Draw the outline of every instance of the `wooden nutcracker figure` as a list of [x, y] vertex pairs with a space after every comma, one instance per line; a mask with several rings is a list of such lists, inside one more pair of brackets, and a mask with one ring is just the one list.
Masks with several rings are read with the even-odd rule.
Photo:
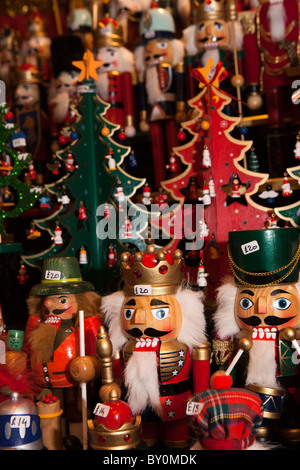
[[292, 83], [300, 77], [299, 60], [299, 2], [295, 0], [261, 0], [257, 10], [243, 13], [245, 57], [252, 57], [244, 62], [244, 72], [246, 83], [248, 87], [248, 104], [251, 109], [256, 109], [263, 100], [257, 101], [262, 93], [265, 97], [266, 108], [268, 115], [268, 131], [270, 170], [275, 175], [282, 174], [286, 167], [286, 142], [282, 136], [286, 132], [285, 123], [286, 117], [290, 118], [292, 123], [298, 131], [299, 123], [299, 115], [298, 106], [292, 103], [291, 98], [293, 90]]
[[[85, 382], [94, 381], [99, 372], [99, 362], [96, 356], [95, 345], [98, 329], [101, 324], [100, 306], [101, 298], [95, 291], [92, 284], [82, 280], [79, 264], [75, 257], [51, 257], [44, 260], [41, 283], [32, 288], [28, 300], [29, 318], [26, 326], [24, 348], [28, 351], [31, 370], [35, 372], [37, 384], [43, 388], [49, 388], [54, 394], [60, 398], [65, 417], [77, 436], [76, 423], [81, 423], [81, 410], [79, 384], [85, 374]], [[80, 352], [79, 311], [84, 310], [85, 356], [81, 357]]]
[[[209, 378], [210, 346], [206, 339], [202, 295], [181, 286], [183, 257], [180, 250], [175, 251], [173, 255], [163, 250], [156, 252], [154, 245], [148, 245], [145, 252], [139, 252], [132, 255], [124, 252], [121, 256], [121, 271], [124, 282], [124, 290], [107, 296], [102, 299], [103, 314], [109, 326], [108, 333], [112, 343], [115, 357], [114, 370], [123, 370], [124, 384], [126, 393], [126, 400], [135, 415], [142, 414], [142, 438], [150, 447], [161, 441], [171, 447], [185, 447], [189, 445], [190, 438], [185, 413], [185, 403], [192, 389], [200, 391], [207, 388]], [[190, 381], [191, 365], [193, 372], [193, 386]]]
[[167, 155], [172, 155], [172, 149], [178, 145], [178, 128], [176, 120], [180, 118], [185, 106], [183, 89], [184, 77], [183, 63], [184, 53], [184, 45], [182, 41], [175, 38], [175, 24], [171, 15], [165, 8], [152, 8], [142, 15], [140, 30], [142, 44], [134, 50], [138, 79], [140, 122], [140, 129], [147, 132], [150, 128], [155, 178], [155, 183], [158, 188], [165, 178], [166, 173]]
[[44, 22], [38, 12], [34, 12], [27, 25], [27, 37], [21, 46], [20, 55], [20, 64], [30, 64], [38, 68], [42, 78], [42, 81], [46, 83], [49, 82], [51, 75], [51, 67], [50, 63], [51, 53], [51, 39], [48, 35]]
[[15, 89], [14, 93], [15, 109], [15, 119], [17, 127], [24, 132], [26, 139], [26, 150], [31, 154], [34, 161], [37, 173], [37, 184], [41, 184], [47, 173], [46, 163], [49, 157], [49, 122], [45, 107], [45, 89], [42, 82], [42, 77], [37, 67], [30, 64], [24, 64], [15, 70], [14, 77]]
[[229, 232], [228, 254], [229, 262], [234, 278], [225, 279], [217, 294], [218, 307], [214, 317], [215, 323], [216, 338], [213, 343], [214, 356], [217, 357], [220, 351], [231, 350], [230, 343], [236, 345], [238, 352], [229, 361], [224, 358], [223, 369], [225, 363], [231, 362], [232, 375], [237, 385], [245, 386], [261, 396], [264, 408], [264, 420], [258, 434], [260, 438], [280, 437], [284, 441], [300, 442], [299, 385], [299, 346], [297, 340], [300, 336], [300, 317], [299, 313], [300, 295], [298, 278], [300, 250], [298, 228], [278, 228]]
[[68, 35], [61, 35], [53, 38], [51, 45], [51, 60], [53, 77], [49, 85], [48, 96], [49, 118], [50, 123], [51, 149], [54, 152], [59, 149], [59, 138], [63, 127], [69, 127], [73, 125], [77, 117], [74, 108], [77, 104], [80, 96], [77, 91], [77, 84], [79, 75], [79, 71], [71, 62], [79, 60], [83, 57], [85, 50], [82, 40], [78, 36]]
[[[199, 85], [192, 77], [191, 70], [196, 67], [205, 67], [210, 58], [216, 67], [220, 61], [228, 73], [237, 77], [240, 82], [235, 85], [242, 85], [243, 79], [241, 75], [243, 71], [243, 30], [240, 22], [236, 20], [237, 14], [235, 1], [227, 0], [201, 0], [197, 2], [193, 11], [193, 24], [184, 29], [183, 34], [186, 54], [185, 57], [185, 64], [188, 99], [193, 98], [197, 93]], [[222, 87], [229, 88], [228, 79], [222, 82]], [[237, 66], [235, 68], [235, 54]]]
[[18, 65], [19, 53], [19, 48], [20, 38], [16, 32], [8, 26], [5, 26], [0, 33], [0, 79], [4, 81], [6, 88], [6, 102], [9, 108], [13, 106], [13, 89], [14, 91], [13, 82], [13, 69]]
[[127, 137], [133, 137], [136, 132], [134, 121], [134, 100], [133, 87], [135, 80], [135, 72], [134, 57], [132, 52], [124, 46], [124, 41], [121, 28], [114, 19], [107, 16], [99, 21], [95, 36], [94, 45], [95, 59], [104, 62], [97, 70], [98, 78], [96, 85], [98, 92], [102, 100], [109, 103], [110, 107], [107, 111], [107, 119], [113, 123], [120, 125]]

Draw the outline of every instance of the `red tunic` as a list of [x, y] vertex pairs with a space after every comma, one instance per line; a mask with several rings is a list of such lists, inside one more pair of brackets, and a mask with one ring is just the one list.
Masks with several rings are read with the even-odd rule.
[[[54, 361], [42, 364], [37, 361], [36, 352], [30, 349], [28, 343], [28, 337], [29, 333], [36, 328], [41, 321], [38, 317], [31, 315], [28, 320], [25, 335], [25, 349], [27, 349], [30, 355], [31, 368], [37, 375], [37, 382], [42, 387], [61, 388], [72, 387], [77, 384], [73, 381], [70, 375], [69, 370], [71, 360], [80, 355], [79, 332], [79, 328], [67, 320], [61, 322], [57, 330], [54, 347], [53, 360]], [[84, 319], [85, 333], [85, 355], [91, 355], [96, 354], [95, 346], [98, 329], [101, 324], [99, 317], [95, 316], [90, 316]]]

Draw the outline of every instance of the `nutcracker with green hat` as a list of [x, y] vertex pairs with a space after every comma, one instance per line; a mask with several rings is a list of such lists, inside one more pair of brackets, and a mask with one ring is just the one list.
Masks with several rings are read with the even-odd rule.
[[[229, 232], [228, 258], [233, 277], [225, 278], [217, 293], [218, 307], [214, 316], [216, 337], [213, 348], [216, 353], [224, 341], [235, 341], [239, 350], [228, 369], [224, 373], [229, 374], [233, 371], [239, 358], [249, 356], [244, 367], [245, 381], [243, 385], [261, 395], [264, 406], [264, 420], [258, 435], [265, 438], [269, 437], [272, 429], [278, 431], [284, 439], [300, 440], [300, 421], [297, 415], [300, 402], [297, 384], [299, 356], [297, 339], [300, 338], [300, 303], [299, 262], [300, 252], [298, 228], [283, 228]], [[293, 415], [293, 425], [291, 430], [289, 422], [291, 416], [281, 412], [281, 408], [290, 410]]]
[[[72, 434], [78, 435], [77, 427], [81, 436], [81, 411], [77, 397], [80, 383], [94, 381], [99, 374], [100, 366], [95, 347], [98, 329], [102, 325], [100, 310], [101, 297], [96, 293], [93, 284], [82, 280], [79, 264], [75, 257], [50, 257], [43, 262], [41, 283], [36, 285], [31, 289], [28, 301], [29, 317], [25, 333], [25, 349], [29, 352], [31, 368], [36, 374], [36, 380], [40, 387], [54, 390], [55, 395], [59, 397]], [[81, 354], [80, 344], [83, 339], [85, 347], [85, 355]], [[83, 327], [79, 328], [80, 315], [83, 316]]]

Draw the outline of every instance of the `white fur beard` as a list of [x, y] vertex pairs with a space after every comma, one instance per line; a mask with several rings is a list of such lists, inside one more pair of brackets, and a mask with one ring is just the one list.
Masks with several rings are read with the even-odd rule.
[[273, 341], [253, 341], [253, 345], [249, 352], [249, 362], [246, 381], [246, 385], [255, 384], [261, 386], [275, 388], [281, 388], [278, 384], [276, 380], [276, 369], [277, 367], [275, 355], [275, 346]]
[[270, 4], [267, 15], [269, 22], [271, 38], [272, 42], [278, 42], [283, 40], [285, 36], [285, 24], [286, 16], [285, 9], [283, 3], [277, 3], [275, 4]]
[[159, 101], [165, 101], [165, 99], [164, 95], [160, 89], [159, 85], [158, 78], [157, 70], [155, 66], [146, 69], [146, 89], [148, 98], [148, 102], [152, 105], [153, 105]]
[[146, 407], [149, 404], [158, 416], [161, 416], [161, 410], [158, 378], [157, 361], [156, 352], [134, 352], [125, 366], [125, 385], [127, 388], [127, 401], [134, 415], [142, 412]]
[[108, 95], [108, 74], [106, 73], [99, 73], [99, 78], [97, 82], [96, 80], [96, 85], [97, 91], [102, 99], [105, 101], [107, 101], [109, 96]]
[[218, 48], [214, 49], [205, 51], [203, 55], [201, 57], [201, 64], [205, 67], [207, 63], [208, 59], [210, 59], [211, 58], [215, 66], [217, 65], [220, 59], [220, 55], [219, 50]]
[[65, 119], [67, 113], [68, 113], [70, 101], [69, 96], [67, 92], [61, 92], [63, 93], [59, 93], [51, 100], [50, 105], [54, 103], [53, 112], [53, 118], [56, 123], [63, 123]]

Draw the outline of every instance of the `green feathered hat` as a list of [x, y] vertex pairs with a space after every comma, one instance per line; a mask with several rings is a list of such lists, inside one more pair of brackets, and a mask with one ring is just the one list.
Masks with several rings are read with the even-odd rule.
[[299, 244], [299, 232], [298, 228], [284, 228], [238, 231], [229, 232], [229, 238], [227, 247], [229, 263], [237, 284], [242, 284], [253, 287], [261, 287], [283, 283], [293, 283], [298, 282], [300, 249]]
[[33, 287], [30, 291], [30, 295], [46, 296], [50, 295], [69, 294], [73, 294], [87, 292], [96, 290], [91, 283], [82, 280], [80, 268], [77, 258], [73, 257], [58, 257], [54, 256], [44, 260], [42, 270], [42, 274], [41, 283]]

